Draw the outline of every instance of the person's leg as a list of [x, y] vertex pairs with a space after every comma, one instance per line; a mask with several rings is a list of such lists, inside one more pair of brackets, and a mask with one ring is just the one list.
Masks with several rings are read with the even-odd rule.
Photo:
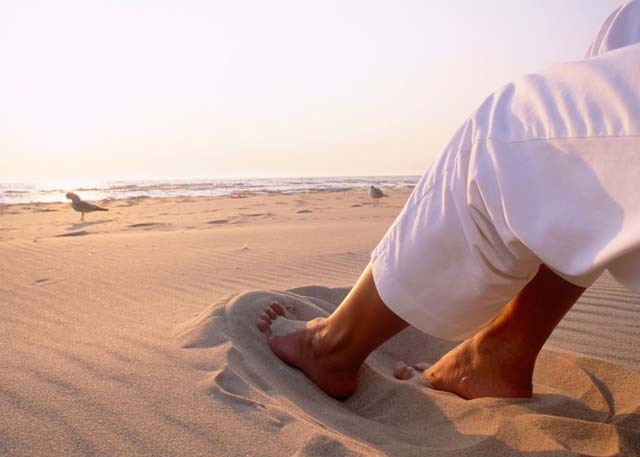
[[[506, 305], [498, 316], [489, 324], [472, 337], [462, 343], [447, 354], [439, 361], [424, 372], [424, 376], [434, 388], [455, 393], [467, 399], [483, 397], [529, 397], [532, 393], [532, 375], [537, 356], [552, 331], [585, 290], [564, 280], [543, 265], [530, 283]], [[395, 375], [403, 380], [416, 374], [412, 368], [405, 365], [397, 367]]]
[[273, 303], [260, 317], [258, 328], [267, 336], [269, 345], [275, 354], [286, 362], [300, 369], [316, 384], [328, 394], [336, 398], [346, 398], [355, 390], [359, 370], [367, 356], [381, 344], [409, 325], [387, 308], [380, 297], [375, 286], [370, 263], [366, 268], [353, 288], [337, 309], [327, 318], [319, 318], [307, 322], [296, 320], [295, 309], [284, 307], [278, 303]]
[[[529, 284], [507, 304], [495, 319], [471, 338], [460, 344], [423, 374], [434, 388], [451, 392], [468, 399], [483, 397], [529, 397], [532, 392], [532, 376], [536, 358], [543, 345], [557, 324], [585, 290], [562, 279], [545, 266], [541, 266], [539, 272]], [[358, 372], [367, 356], [381, 344], [409, 325], [388, 309], [378, 294], [369, 264], [350, 293], [331, 316], [306, 322], [295, 319], [295, 309], [285, 309], [280, 303], [274, 303], [261, 315], [257, 326], [266, 335], [272, 351], [284, 361], [300, 369], [316, 384], [328, 394], [336, 398], [346, 398], [356, 389]], [[407, 379], [416, 373], [412, 366], [399, 366], [395, 373], [398, 378]]]

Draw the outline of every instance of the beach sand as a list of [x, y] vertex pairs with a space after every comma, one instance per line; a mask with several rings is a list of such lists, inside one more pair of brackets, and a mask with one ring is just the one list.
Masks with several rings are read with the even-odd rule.
[[278, 361], [255, 326], [259, 312], [275, 298], [295, 304], [302, 316], [324, 316], [336, 306], [367, 263], [371, 251], [400, 210], [411, 190], [396, 190], [375, 209], [365, 191], [288, 195], [147, 199], [99, 202], [111, 211], [86, 215], [86, 223], [66, 204], [0, 205], [0, 456], [126, 455], [173, 456], [344, 456], [371, 455], [409, 456], [585, 455], [638, 455], [640, 451], [640, 297], [624, 289], [605, 274], [582, 298], [554, 332], [536, 367], [532, 400], [481, 399], [470, 401], [393, 378], [391, 370], [397, 360], [432, 363], [452, 345], [408, 329], [370, 355], [355, 394], [344, 403], [327, 397], [296, 370]]

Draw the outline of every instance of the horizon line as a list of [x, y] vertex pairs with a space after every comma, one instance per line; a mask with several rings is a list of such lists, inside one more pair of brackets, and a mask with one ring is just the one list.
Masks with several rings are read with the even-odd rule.
[[204, 177], [200, 176], [186, 177], [146, 177], [124, 178], [90, 178], [84, 179], [62, 178], [57, 179], [43, 178], [6, 178], [0, 177], [0, 184], [35, 184], [50, 183], [52, 184], [67, 181], [75, 182], [110, 183], [133, 181], [186, 181], [191, 180], [195, 181], [218, 180], [224, 181], [229, 180], [254, 179], [286, 179], [315, 178], [319, 179], [324, 178], [369, 178], [392, 177], [420, 177], [424, 173], [413, 173], [399, 174], [393, 173], [391, 174], [339, 174], [331, 175], [327, 174], [311, 175], [273, 175], [269, 176], [255, 175], [215, 177], [215, 176]]

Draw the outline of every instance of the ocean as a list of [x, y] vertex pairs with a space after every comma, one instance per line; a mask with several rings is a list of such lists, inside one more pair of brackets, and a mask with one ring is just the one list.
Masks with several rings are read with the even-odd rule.
[[161, 198], [207, 196], [230, 196], [248, 194], [289, 194], [319, 192], [336, 192], [354, 190], [367, 191], [369, 186], [373, 184], [385, 190], [412, 187], [417, 183], [419, 176], [360, 176], [356, 177], [310, 177], [241, 179], [149, 180], [108, 181], [89, 185], [65, 187], [59, 184], [35, 183], [20, 183], [0, 182], [0, 205], [32, 203], [66, 202], [65, 193], [74, 192], [80, 195], [82, 199], [91, 201], [104, 200], [120, 200], [136, 198]]

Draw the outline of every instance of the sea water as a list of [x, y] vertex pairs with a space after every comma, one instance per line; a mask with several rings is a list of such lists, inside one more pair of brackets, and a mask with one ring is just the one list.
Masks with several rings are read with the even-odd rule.
[[229, 179], [132, 180], [122, 181], [110, 181], [81, 185], [42, 183], [22, 183], [0, 182], [0, 204], [42, 203], [53, 202], [66, 202], [65, 193], [75, 191], [82, 199], [91, 201], [106, 200], [116, 200], [138, 198], [159, 198], [209, 196], [225, 196], [308, 193], [313, 192], [336, 192], [354, 190], [367, 191], [370, 185], [375, 185], [386, 191], [399, 188], [412, 187], [417, 183], [419, 176], [360, 176], [356, 177], [312, 177]]

